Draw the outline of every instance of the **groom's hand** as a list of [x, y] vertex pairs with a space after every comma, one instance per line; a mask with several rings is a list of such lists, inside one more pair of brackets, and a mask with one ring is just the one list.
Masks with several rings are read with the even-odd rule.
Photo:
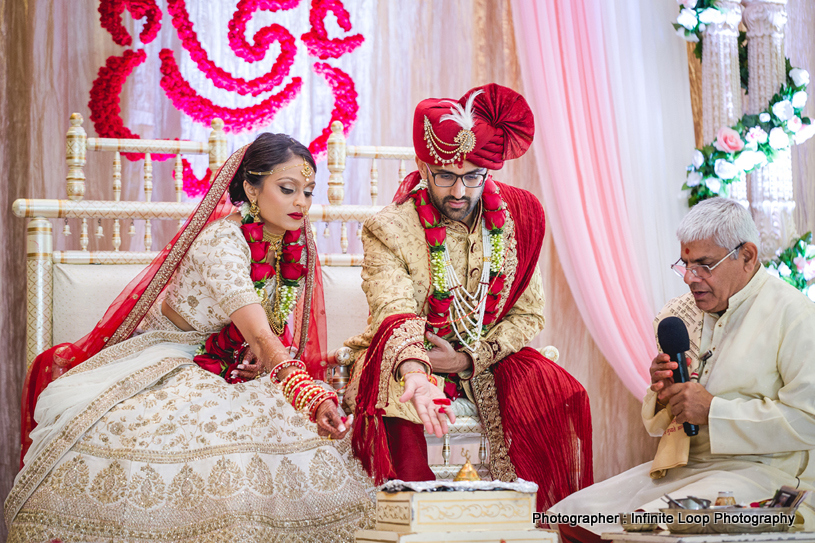
[[[439, 388], [431, 384], [424, 372], [414, 373], [414, 361], [405, 361], [399, 368], [400, 373], [404, 376], [405, 392], [398, 400], [403, 403], [411, 400], [424, 426], [425, 431], [440, 438], [448, 431], [447, 421], [449, 417], [451, 423], [455, 423], [455, 415], [449, 407], [449, 402]], [[447, 400], [442, 403], [437, 403], [432, 400]], [[422, 368], [421, 364], [415, 362], [415, 367]]]
[[443, 373], [460, 373], [468, 371], [472, 368], [472, 362], [469, 356], [462, 352], [456, 351], [451, 344], [442, 338], [430, 332], [426, 332], [426, 338], [433, 344], [433, 348], [428, 352], [429, 359], [434, 372]]

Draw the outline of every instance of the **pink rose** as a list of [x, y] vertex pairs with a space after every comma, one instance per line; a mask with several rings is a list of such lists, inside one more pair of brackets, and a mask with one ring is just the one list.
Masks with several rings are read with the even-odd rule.
[[301, 261], [302, 252], [304, 247], [305, 246], [297, 244], [298, 245], [293, 244], [291, 245], [284, 245], [282, 252], [282, 258], [284, 262], [292, 263]]
[[428, 205], [429, 201], [428, 193], [427, 189], [420, 189], [413, 194], [413, 198], [415, 202], [416, 206]]
[[722, 127], [718, 132], [714, 147], [722, 152], [733, 153], [740, 151], [744, 148], [744, 142], [738, 132], [728, 127]]
[[460, 395], [457, 388], [456, 383], [445, 379], [444, 388], [444, 393], [446, 397], [453, 401], [457, 399]]
[[262, 262], [266, 257], [268, 253], [270, 242], [251, 242], [248, 244], [250, 249], [251, 257], [252, 262]]
[[807, 263], [805, 258], [802, 256], [798, 256], [793, 259], [794, 266], [795, 265], [798, 272], [803, 272]]
[[436, 227], [434, 228], [428, 228], [425, 230], [425, 234], [428, 245], [432, 247], [437, 247], [443, 244], [446, 238], [446, 227]]
[[421, 225], [425, 228], [431, 228], [437, 226], [441, 218], [441, 213], [431, 204], [426, 205], [417, 205], [416, 210], [420, 220]]
[[284, 279], [292, 281], [296, 281], [300, 279], [305, 273], [306, 269], [303, 265], [298, 262], [284, 265], [281, 265], [280, 272]]
[[505, 214], [504, 210], [494, 211], [490, 211], [486, 210], [482, 213], [484, 214], [485, 224], [488, 230], [492, 231], [500, 229], [504, 226], [505, 222]]
[[442, 300], [439, 299], [432, 295], [429, 299], [430, 310], [434, 313], [439, 314], [446, 315], [454, 297], [450, 296]]
[[787, 121], [787, 129], [794, 133], [796, 133], [801, 129], [803, 124], [801, 118], [795, 116]]
[[283, 238], [283, 242], [287, 244], [295, 243], [300, 239], [301, 235], [301, 228], [296, 230], [286, 231]]
[[251, 280], [254, 282], [265, 280], [275, 275], [275, 271], [273, 266], [268, 263], [264, 263], [260, 264], [252, 264], [250, 271]]
[[506, 276], [505, 274], [501, 274], [492, 279], [489, 288], [489, 292], [492, 294], [499, 294], [503, 290]]
[[240, 227], [243, 232], [244, 236], [248, 241], [253, 242], [262, 241], [263, 235], [263, 223], [254, 223], [250, 223], [244, 224]]

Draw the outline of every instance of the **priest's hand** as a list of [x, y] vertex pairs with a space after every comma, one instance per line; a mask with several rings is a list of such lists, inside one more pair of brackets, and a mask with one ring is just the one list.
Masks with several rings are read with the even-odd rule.
[[708, 424], [708, 419], [710, 407], [713, 397], [702, 385], [696, 382], [688, 382], [684, 383], [674, 383], [666, 389], [659, 399], [664, 403], [668, 403], [677, 423], [687, 423], [698, 425]]
[[[403, 403], [411, 401], [424, 426], [425, 431], [440, 438], [448, 432], [447, 418], [451, 423], [455, 423], [455, 415], [449, 407], [449, 401], [438, 387], [430, 383], [424, 371], [417, 372], [413, 365], [419, 368], [424, 367], [417, 362], [407, 361], [399, 365], [399, 371], [403, 377], [405, 392], [398, 400]], [[434, 400], [443, 400], [437, 404]]]
[[472, 369], [472, 361], [469, 356], [462, 352], [456, 351], [451, 344], [442, 338], [430, 332], [426, 332], [426, 338], [435, 346], [427, 352], [433, 372], [444, 373], [461, 373], [466, 372]]
[[[653, 360], [650, 367], [651, 380], [651, 384], [650, 388], [655, 392], [659, 393], [674, 384], [673, 377], [673, 370], [678, 367], [678, 363], [670, 360], [669, 355], [662, 353], [656, 356]], [[660, 397], [660, 401], [664, 401]]]

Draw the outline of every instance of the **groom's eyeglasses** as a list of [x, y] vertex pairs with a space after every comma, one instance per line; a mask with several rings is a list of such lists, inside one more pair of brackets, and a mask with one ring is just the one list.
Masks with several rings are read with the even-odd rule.
[[470, 188], [476, 188], [481, 187], [484, 182], [487, 175], [486, 171], [478, 173], [471, 172], [460, 175], [445, 171], [435, 172], [428, 167], [428, 172], [432, 175], [434, 184], [438, 187], [445, 188], [454, 186], [460, 178], [465, 187]]

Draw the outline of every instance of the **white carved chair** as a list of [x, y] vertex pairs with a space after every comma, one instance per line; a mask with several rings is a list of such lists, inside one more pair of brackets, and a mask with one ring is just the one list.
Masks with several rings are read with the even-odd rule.
[[[108, 306], [129, 281], [154, 258], [151, 220], [176, 220], [180, 226], [195, 207], [195, 202], [182, 202], [182, 154], [208, 154], [210, 170], [215, 171], [228, 159], [227, 142], [222, 121], [214, 119], [208, 142], [102, 138], [86, 137], [81, 114], [72, 114], [66, 140], [68, 173], [66, 177], [66, 199], [17, 199], [12, 206], [15, 216], [29, 218], [27, 233], [27, 364], [31, 363], [37, 354], [58, 343], [76, 340], [91, 330]], [[366, 299], [361, 287], [362, 254], [348, 254], [348, 223], [356, 223], [356, 234], [360, 235], [362, 222], [382, 208], [377, 203], [380, 171], [395, 170], [391, 183], [398, 184], [406, 176], [406, 162], [415, 159], [413, 149], [408, 147], [347, 146], [340, 122], [334, 122], [328, 144], [328, 205], [312, 205], [310, 216], [314, 229], [328, 235], [330, 223], [339, 224], [341, 253], [321, 253], [328, 328], [328, 348], [333, 351], [326, 377], [341, 393], [348, 379], [349, 351], [341, 345], [345, 339], [361, 332], [367, 326], [368, 310]], [[480, 474], [487, 476], [487, 444], [474, 404], [460, 398], [453, 405], [458, 420], [443, 439], [429, 438], [428, 445], [441, 447], [442, 464], [431, 466], [438, 478], [452, 478], [461, 466], [450, 464], [451, 445], [479, 445]], [[86, 181], [84, 170], [88, 151], [112, 152], [112, 201], [84, 200]], [[344, 204], [346, 162], [348, 158], [370, 160], [370, 204]], [[151, 154], [175, 154], [173, 177], [175, 202], [152, 202], [153, 183], [164, 183], [161, 179], [154, 180]], [[145, 201], [122, 201], [122, 154], [127, 152], [146, 153], [142, 178], [125, 182], [142, 184]], [[55, 251], [51, 219], [65, 220], [61, 235], [70, 237], [70, 222], [79, 223], [79, 249]], [[134, 221], [144, 221], [144, 251], [120, 251], [123, 221], [130, 220], [130, 234], [135, 233]], [[100, 219], [114, 220], [110, 232], [113, 251], [89, 251], [89, 225], [97, 224], [95, 236], [105, 236]], [[547, 354], [553, 361], [557, 356], [555, 350]], [[387, 166], [380, 161], [391, 161]]]

